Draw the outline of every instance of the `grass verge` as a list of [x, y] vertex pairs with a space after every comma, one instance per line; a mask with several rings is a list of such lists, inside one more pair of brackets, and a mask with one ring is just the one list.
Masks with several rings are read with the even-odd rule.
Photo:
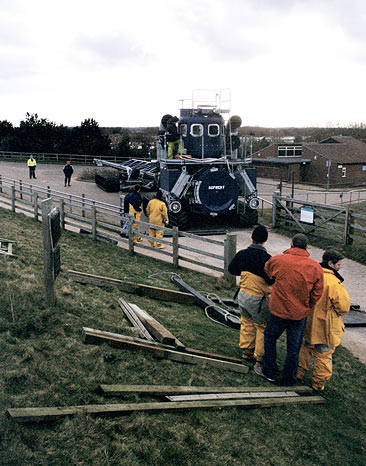
[[[119, 295], [146, 310], [188, 346], [239, 357], [238, 332], [211, 322], [198, 307], [158, 301], [67, 281], [63, 272], [71, 269], [164, 287], [173, 287], [169, 280], [170, 274], [178, 272], [171, 266], [147, 257], [129, 256], [126, 251], [67, 232], [61, 238], [62, 270], [57, 282], [57, 306], [48, 309], [44, 302], [41, 226], [32, 219], [0, 209], [0, 236], [18, 241], [15, 260], [0, 255], [0, 405], [0, 463], [6, 465], [180, 465], [347, 465], [364, 464], [366, 417], [364, 394], [366, 379], [364, 366], [344, 348], [337, 348], [334, 359], [334, 375], [326, 389], [327, 405], [244, 410], [235, 408], [171, 413], [137, 414], [114, 418], [98, 418], [81, 414], [55, 423], [27, 425], [17, 424], [5, 416], [5, 409], [11, 407], [60, 406], [122, 402], [117, 398], [105, 400], [97, 390], [98, 384], [108, 384], [237, 385], [268, 386], [267, 382], [250, 371], [247, 375], [153, 359], [149, 354], [133, 350], [123, 350], [105, 346], [83, 345], [81, 338], [81, 328], [85, 326], [135, 336], [135, 332], [124, 318], [117, 303]], [[217, 293], [221, 296], [231, 296], [233, 290], [224, 289], [224, 281], [180, 268], [179, 275], [198, 290]], [[284, 363], [284, 339], [279, 344], [279, 364]], [[141, 400], [135, 394], [122, 400], [133, 402]], [[143, 401], [154, 401], [150, 396]], [[304, 381], [311, 382], [308, 374]]]

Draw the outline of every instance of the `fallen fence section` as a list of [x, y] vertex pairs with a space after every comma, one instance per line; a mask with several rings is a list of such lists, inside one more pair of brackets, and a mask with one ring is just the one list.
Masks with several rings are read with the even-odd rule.
[[96, 286], [104, 287], [117, 288], [121, 291], [132, 293], [137, 296], [142, 296], [163, 301], [169, 301], [184, 304], [192, 304], [195, 302], [195, 298], [189, 293], [184, 293], [179, 291], [142, 284], [125, 281], [81, 272], [72, 270], [68, 270], [66, 273], [66, 277], [71, 280], [81, 283], [88, 284], [92, 284]]
[[219, 359], [214, 357], [202, 356], [199, 354], [188, 353], [187, 350], [183, 351], [175, 351], [175, 348], [170, 346], [135, 338], [88, 328], [82, 328], [82, 334], [84, 343], [96, 344], [101, 343], [107, 343], [119, 347], [145, 350], [151, 352], [156, 357], [163, 359], [168, 359], [185, 363], [202, 365], [203, 367], [210, 366], [225, 370], [247, 374], [250, 368], [240, 361], [239, 364], [223, 358]]
[[212, 408], [216, 409], [237, 407], [246, 408], [265, 408], [306, 404], [321, 404], [325, 403], [325, 399], [319, 396], [307, 396], [303, 397], [293, 397], [258, 399], [197, 401], [175, 402], [130, 403], [122, 404], [90, 405], [63, 407], [16, 408], [11, 408], [7, 409], [7, 415], [16, 421], [21, 422], [36, 422], [57, 420], [67, 416], [79, 414], [116, 416], [135, 412], [171, 411], [193, 409], [207, 409]]

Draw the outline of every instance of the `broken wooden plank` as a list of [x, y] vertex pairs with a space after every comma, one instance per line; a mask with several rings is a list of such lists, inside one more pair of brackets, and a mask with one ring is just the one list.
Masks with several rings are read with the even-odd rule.
[[291, 397], [266, 399], [244, 400], [213, 400], [209, 401], [165, 402], [139, 403], [116, 404], [96, 405], [87, 405], [63, 407], [16, 408], [11, 408], [7, 409], [7, 415], [17, 422], [36, 422], [57, 420], [61, 418], [79, 413], [91, 415], [108, 415], [113, 416], [127, 414], [134, 412], [151, 411], [195, 409], [222, 408], [238, 407], [247, 408], [263, 408], [309, 404], [320, 404], [325, 403], [325, 399], [320, 396], [307, 396], [305, 397]]
[[138, 329], [141, 337], [146, 339], [150, 341], [154, 341], [154, 339], [151, 334], [150, 334], [129, 304], [122, 298], [118, 299], [118, 303], [127, 318], [131, 323], [134, 327]]
[[154, 349], [153, 352], [155, 357], [162, 359], [166, 359], [184, 363], [193, 364], [198, 364], [204, 367], [208, 366], [230, 371], [235, 372], [246, 374], [249, 371], [249, 367], [243, 364], [237, 364], [212, 358], [208, 358], [187, 353], [170, 350], [160, 349]]
[[190, 294], [179, 291], [156, 287], [143, 284], [139, 284], [120, 280], [71, 270], [67, 270], [66, 277], [79, 283], [90, 284], [103, 287], [115, 287], [122, 291], [129, 293], [132, 293], [138, 296], [143, 296], [163, 301], [168, 301], [185, 304], [192, 304], [195, 302], [195, 298]]
[[107, 342], [118, 346], [138, 348], [152, 352], [155, 357], [177, 361], [192, 364], [200, 364], [203, 366], [210, 366], [240, 373], [247, 373], [249, 369], [245, 364], [238, 364], [216, 359], [204, 357], [182, 352], [175, 351], [163, 347], [159, 345], [154, 345], [154, 342], [149, 342], [142, 340], [142, 343], [136, 341], [136, 339], [126, 337], [108, 332], [104, 332], [88, 328], [83, 328], [82, 333], [84, 342], [86, 343]]
[[138, 318], [153, 336], [160, 342], [166, 345], [176, 346], [180, 349], [185, 347], [176, 337], [159, 322], [151, 316], [145, 311], [138, 307], [136, 304], [128, 303], [135, 313]]
[[239, 393], [275, 392], [282, 392], [291, 390], [299, 394], [306, 394], [313, 393], [312, 388], [303, 385], [287, 387], [281, 387], [277, 386], [269, 387], [258, 387], [237, 386], [233, 387], [225, 386], [220, 387], [216, 386], [183, 386], [161, 385], [141, 385], [101, 384], [100, 388], [104, 396], [121, 396], [133, 393], [135, 394], [156, 395], [156, 396], [174, 394], [224, 393], [230, 393], [234, 392]]
[[294, 391], [273, 392], [275, 391], [268, 392], [260, 391], [261, 392], [241, 393], [212, 393], [204, 394], [182, 395], [172, 395], [166, 396], [168, 400], [176, 402], [181, 401], [190, 401], [230, 399], [242, 399], [265, 398], [297, 397], [301, 396]]

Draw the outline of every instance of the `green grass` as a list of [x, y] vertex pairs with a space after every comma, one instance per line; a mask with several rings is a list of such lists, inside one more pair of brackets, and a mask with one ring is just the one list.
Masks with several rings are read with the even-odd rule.
[[[169, 280], [170, 274], [178, 272], [171, 266], [147, 257], [129, 256], [126, 251], [67, 232], [61, 238], [62, 271], [57, 281], [57, 306], [48, 309], [44, 302], [41, 225], [33, 220], [0, 209], [0, 236], [18, 241], [15, 260], [0, 255], [0, 459], [0, 465], [155, 465], [218, 465], [352, 465], [365, 464], [366, 442], [364, 433], [366, 428], [365, 390], [366, 378], [364, 366], [344, 348], [337, 348], [334, 358], [334, 375], [326, 389], [327, 404], [283, 408], [202, 410], [170, 413], [142, 413], [112, 418], [91, 417], [83, 414], [51, 423], [27, 425], [18, 424], [6, 417], [5, 410], [10, 407], [60, 406], [121, 402], [119, 398], [104, 399], [98, 391], [98, 384], [112, 384], [236, 385], [265, 386], [269, 385], [250, 371], [247, 375], [153, 359], [149, 354], [133, 350], [82, 344], [81, 331], [83, 326], [130, 335], [137, 335], [123, 316], [117, 302], [119, 295], [150, 313], [188, 346], [239, 357], [238, 332], [211, 322], [199, 307], [163, 302], [66, 281], [64, 271], [72, 269], [174, 289]], [[231, 296], [234, 291], [224, 288], [225, 282], [205, 275], [180, 269], [179, 275], [198, 290], [217, 293], [222, 297]], [[279, 363], [284, 359], [284, 339], [279, 344]], [[142, 398], [131, 394], [122, 401], [138, 402]], [[144, 401], [153, 401], [153, 397], [144, 397]], [[308, 374], [305, 381], [311, 383]]]

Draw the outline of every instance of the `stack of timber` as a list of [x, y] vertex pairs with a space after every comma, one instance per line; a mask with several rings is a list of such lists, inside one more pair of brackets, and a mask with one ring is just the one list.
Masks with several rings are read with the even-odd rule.
[[[7, 409], [7, 415], [19, 422], [34, 422], [51, 421], [80, 413], [94, 415], [105, 415], [114, 416], [144, 411], [149, 412], [164, 411], [168, 410], [173, 411], [180, 410], [209, 408], [220, 409], [225, 407], [260, 408], [306, 404], [318, 404], [325, 403], [324, 397], [316, 396], [298, 396], [302, 393], [306, 395], [312, 391], [309, 387], [279, 387], [273, 388], [255, 387], [187, 387], [153, 386], [112, 386], [114, 396], [120, 387], [120, 393], [124, 394], [131, 393], [145, 393], [163, 395], [168, 395], [171, 400], [173, 394], [180, 396], [195, 392], [199, 393], [196, 399], [185, 400], [181, 398], [166, 402], [134, 403], [95, 405], [87, 405], [63, 407], [17, 408]], [[202, 393], [207, 393], [211, 398], [202, 399]], [[108, 391], [108, 386], [102, 384], [103, 390]]]

